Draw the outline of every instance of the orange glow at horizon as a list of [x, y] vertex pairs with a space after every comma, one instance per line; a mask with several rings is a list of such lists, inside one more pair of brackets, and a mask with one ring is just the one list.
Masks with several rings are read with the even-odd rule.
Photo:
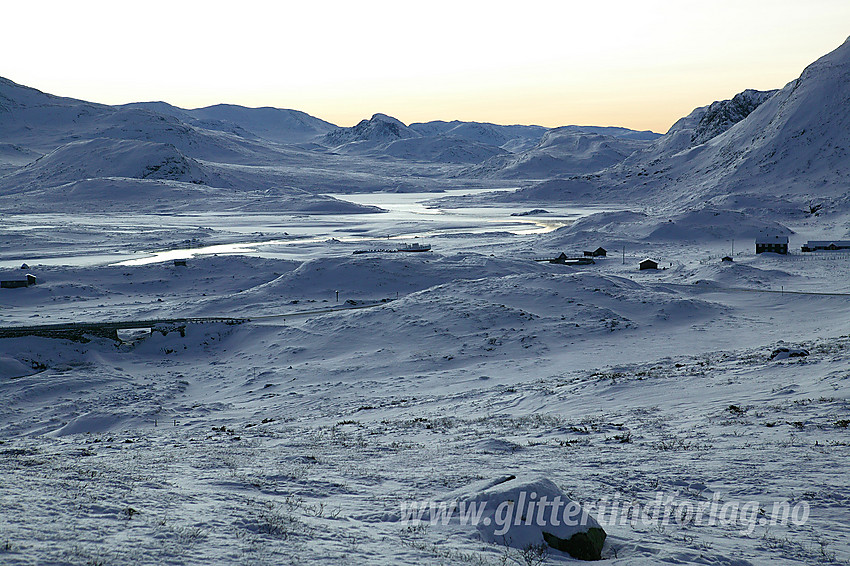
[[[845, 41], [850, 5], [846, 0], [771, 0], [696, 2], [685, 0], [601, 0], [591, 5], [560, 1], [528, 0], [519, 11], [514, 4], [433, 0], [426, 9], [383, 0], [292, 6], [257, 0], [243, 0], [237, 10], [229, 5], [151, 0], [142, 7], [99, 0], [47, 1], [36, 7], [20, 3], [4, 7], [7, 21], [20, 22], [0, 35], [0, 47], [8, 54], [0, 65], [0, 76], [57, 95], [110, 104], [162, 100], [187, 109], [223, 103], [297, 109], [344, 127], [382, 111], [407, 123], [453, 119], [507, 124], [570, 125], [613, 125], [662, 133], [691, 110], [746, 90], [779, 88], [798, 77], [805, 66]], [[40, 34], [28, 32], [37, 24]]]

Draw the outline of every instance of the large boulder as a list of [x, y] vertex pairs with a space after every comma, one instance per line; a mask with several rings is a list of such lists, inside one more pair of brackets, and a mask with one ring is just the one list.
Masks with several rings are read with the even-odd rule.
[[596, 520], [578, 503], [574, 501], [549, 479], [541, 477], [525, 477], [507, 476], [494, 481], [481, 482], [456, 495], [458, 508], [461, 512], [474, 507], [480, 514], [476, 526], [482, 538], [487, 541], [520, 549], [539, 547], [544, 544], [551, 548], [568, 554], [574, 558], [585, 560], [599, 560], [606, 536], [605, 532]]

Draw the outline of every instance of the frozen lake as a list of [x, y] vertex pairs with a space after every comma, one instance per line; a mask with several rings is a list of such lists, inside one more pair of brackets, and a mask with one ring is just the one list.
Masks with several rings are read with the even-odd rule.
[[[376, 193], [330, 196], [361, 205], [377, 206], [386, 212], [357, 214], [322, 214], [198, 213], [151, 215], [127, 214], [34, 214], [9, 217], [0, 234], [5, 237], [0, 253], [0, 268], [20, 267], [20, 263], [64, 265], [90, 265], [108, 263], [138, 265], [211, 254], [245, 254], [293, 259], [303, 258], [325, 242], [359, 244], [363, 247], [389, 247], [380, 242], [427, 238], [490, 234], [512, 237], [547, 233], [603, 208], [560, 206], [546, 208], [548, 213], [523, 216], [511, 216], [528, 211], [527, 207], [512, 205], [462, 207], [440, 203], [442, 198], [486, 194], [493, 189], [460, 189], [434, 193]], [[39, 249], [38, 240], [51, 244]]]

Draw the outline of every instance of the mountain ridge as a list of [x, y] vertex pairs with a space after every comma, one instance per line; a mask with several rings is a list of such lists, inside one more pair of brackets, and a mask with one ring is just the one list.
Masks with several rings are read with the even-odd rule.
[[[735, 99], [699, 108], [676, 123], [669, 132], [646, 149], [636, 152], [618, 164], [598, 173], [552, 179], [525, 188], [506, 199], [534, 201], [593, 200], [599, 202], [628, 202], [672, 213], [689, 209], [709, 206], [748, 212], [758, 216], [773, 213], [800, 214], [814, 206], [836, 210], [850, 201], [850, 115], [845, 106], [850, 98], [850, 44], [849, 40], [805, 68], [801, 76], [776, 91], [744, 91], [737, 102], [748, 97], [749, 112], [738, 113], [739, 120], [733, 123], [704, 119], [712, 108], [732, 108]], [[706, 139], [698, 130], [701, 120], [704, 127], [711, 122], [719, 131]], [[734, 113], [718, 112], [719, 117], [728, 118]]]

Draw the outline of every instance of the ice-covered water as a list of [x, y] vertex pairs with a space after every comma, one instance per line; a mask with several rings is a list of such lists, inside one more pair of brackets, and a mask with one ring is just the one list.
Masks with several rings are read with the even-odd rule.
[[[80, 266], [101, 264], [140, 265], [213, 254], [248, 254], [257, 256], [296, 259], [304, 256], [305, 249], [331, 239], [345, 243], [363, 243], [365, 247], [381, 247], [380, 242], [390, 240], [395, 245], [401, 240], [465, 234], [501, 233], [521, 237], [549, 232], [602, 209], [586, 206], [557, 206], [548, 208], [546, 215], [510, 216], [528, 210], [520, 205], [476, 206], [466, 207], [440, 202], [441, 198], [486, 194], [493, 189], [453, 189], [438, 193], [375, 193], [331, 196], [354, 203], [379, 207], [386, 212], [359, 214], [282, 215], [250, 213], [205, 213], [145, 215], [126, 214], [112, 215], [88, 214], [39, 214], [7, 223], [6, 232], [51, 232], [54, 236], [68, 230], [68, 245], [60, 248], [53, 246], [49, 253], [29, 252], [23, 256], [14, 249], [0, 255], [0, 268], [15, 268], [23, 261], [33, 264], [52, 264]], [[108, 233], [125, 242], [138, 233], [138, 244], [116, 250], [90, 250], [85, 247], [85, 239], [74, 235], [75, 230], [96, 234]], [[203, 238], [193, 238], [200, 231], [222, 232], [212, 245]]]

